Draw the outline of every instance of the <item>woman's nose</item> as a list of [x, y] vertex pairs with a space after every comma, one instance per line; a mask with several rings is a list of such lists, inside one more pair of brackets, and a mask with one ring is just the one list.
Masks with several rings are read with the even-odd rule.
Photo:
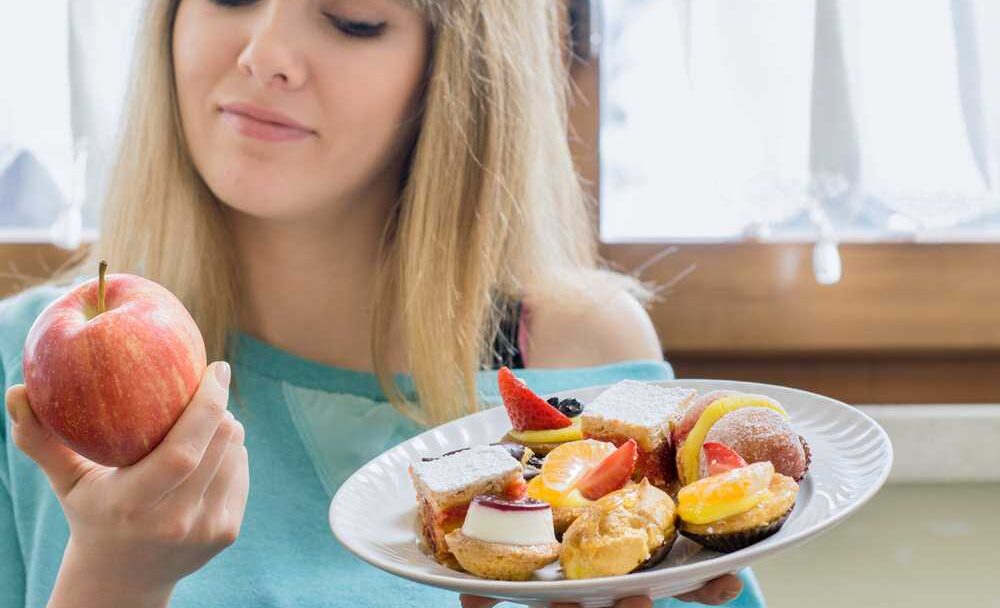
[[296, 89], [301, 87], [307, 79], [307, 65], [302, 53], [295, 48], [295, 27], [291, 20], [295, 17], [276, 10], [266, 10], [260, 12], [259, 18], [255, 20], [249, 35], [249, 39], [238, 59], [238, 67], [243, 74], [256, 80], [264, 87], [276, 86], [287, 89]]

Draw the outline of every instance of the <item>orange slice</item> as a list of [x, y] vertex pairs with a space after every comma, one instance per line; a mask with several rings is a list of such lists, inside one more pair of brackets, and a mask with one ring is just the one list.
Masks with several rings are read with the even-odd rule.
[[545, 486], [541, 477], [536, 475], [527, 485], [527, 495], [531, 498], [545, 502], [554, 507], [584, 507], [594, 503], [583, 497], [579, 490], [573, 489], [566, 493], [560, 493]]
[[552, 450], [544, 459], [540, 477], [545, 486], [559, 493], [565, 493], [572, 489], [579, 479], [608, 456], [617, 450], [613, 443], [589, 439], [564, 443]]

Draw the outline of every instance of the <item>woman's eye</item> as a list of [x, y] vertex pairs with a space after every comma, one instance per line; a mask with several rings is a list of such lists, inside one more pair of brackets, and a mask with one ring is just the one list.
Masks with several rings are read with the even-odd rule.
[[[325, 16], [338, 30], [349, 36], [363, 38], [371, 38], [379, 36], [384, 30], [386, 26], [386, 22], [375, 22], [355, 21], [327, 13]], [[217, 5], [227, 7], [238, 7], [252, 4], [257, 0], [208, 0]]]
[[371, 38], [376, 37], [384, 31], [387, 22], [381, 22], [375, 23], [349, 20], [334, 15], [326, 14], [327, 18], [335, 27], [348, 36], [363, 38]]

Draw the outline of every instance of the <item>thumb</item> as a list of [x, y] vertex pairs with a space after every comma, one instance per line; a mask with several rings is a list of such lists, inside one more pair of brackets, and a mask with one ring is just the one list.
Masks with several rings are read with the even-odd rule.
[[61, 497], [68, 493], [82, 476], [95, 465], [63, 444], [52, 432], [40, 423], [29, 404], [24, 384], [10, 386], [5, 396], [8, 413], [13, 423], [12, 436], [16, 445], [28, 456], [35, 461], [47, 476], [57, 496]]

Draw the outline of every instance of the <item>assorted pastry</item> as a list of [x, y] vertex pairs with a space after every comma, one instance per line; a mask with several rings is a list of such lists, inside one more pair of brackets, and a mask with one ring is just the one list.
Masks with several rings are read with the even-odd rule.
[[447, 534], [445, 538], [449, 549], [463, 569], [480, 577], [501, 580], [527, 580], [534, 571], [558, 559], [560, 546], [554, 535], [552, 512], [549, 504], [529, 498], [515, 499], [486, 495], [474, 498], [461, 527]]
[[576, 399], [563, 399], [554, 398], [546, 401], [529, 389], [524, 382], [517, 378], [509, 368], [503, 366], [498, 373], [498, 388], [513, 428], [503, 437], [502, 441], [520, 444], [539, 456], [544, 456], [560, 445], [583, 438], [581, 420], [582, 405]]
[[527, 493], [529, 497], [551, 504], [553, 511], [555, 533], [562, 535], [576, 518], [589, 508], [597, 499], [621, 487], [631, 479], [637, 461], [638, 451], [636, 441], [630, 440], [617, 448], [611, 443], [588, 439], [584, 439], [565, 444], [552, 451], [542, 462], [540, 473], [527, 484]]
[[762, 461], [710, 475], [682, 488], [679, 493], [677, 509], [681, 534], [708, 548], [727, 553], [747, 547], [777, 532], [789, 515], [795, 503], [799, 485], [791, 478], [776, 472], [771, 462]]
[[677, 467], [682, 485], [690, 484], [704, 476], [703, 447], [704, 442], [717, 442], [727, 445], [749, 463], [771, 461], [778, 472], [800, 481], [806, 474], [810, 460], [808, 444], [792, 427], [785, 411], [777, 401], [767, 396], [726, 391], [712, 391], [695, 399], [682, 411], [673, 428], [673, 441], [677, 448]]
[[668, 553], [677, 536], [675, 503], [668, 495], [644, 479], [637, 484], [633, 483], [600, 498], [571, 524], [563, 536], [559, 559], [565, 576], [570, 579], [594, 578], [624, 574], [655, 565]]
[[499, 391], [512, 428], [496, 443], [465, 448], [411, 464], [410, 473], [417, 497], [422, 549], [441, 564], [485, 578], [500, 580], [528, 580], [536, 570], [558, 561], [566, 578], [575, 579], [621, 575], [653, 566], [668, 554], [678, 533], [710, 550], [732, 553], [778, 532], [794, 507], [801, 481], [808, 471], [811, 455], [807, 442], [794, 429], [784, 408], [769, 396], [718, 390], [699, 395], [695, 389], [670, 388], [629, 380], [611, 386], [586, 405], [575, 399], [543, 399], [505, 367], [498, 374]]

